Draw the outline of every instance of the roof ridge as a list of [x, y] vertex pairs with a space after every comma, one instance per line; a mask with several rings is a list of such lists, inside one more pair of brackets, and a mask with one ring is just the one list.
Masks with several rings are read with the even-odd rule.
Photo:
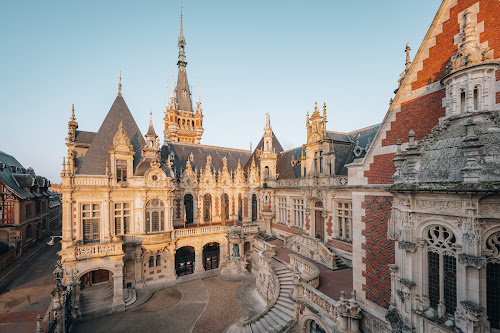
[[201, 147], [214, 148], [230, 150], [238, 151], [243, 152], [247, 152], [252, 153], [250, 150], [244, 149], [235, 148], [227, 147], [216, 146], [199, 144], [183, 142], [172, 142], [168, 144], [175, 144], [186, 145], [196, 147]]
[[377, 124], [376, 124], [368, 126], [358, 129], [347, 132], [343, 132], [331, 130], [325, 130], [328, 132], [332, 133], [343, 134], [347, 135], [351, 134], [368, 129], [378, 126], [379, 126], [383, 123], [379, 123]]

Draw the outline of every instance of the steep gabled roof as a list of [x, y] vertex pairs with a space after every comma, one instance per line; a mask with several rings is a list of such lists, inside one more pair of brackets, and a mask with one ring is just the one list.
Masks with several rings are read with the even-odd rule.
[[[264, 136], [263, 136], [256, 147], [255, 148], [250, 157], [245, 164], [243, 164], [244, 162], [242, 161], [242, 166], [244, 165], [244, 170], [247, 171], [251, 167], [252, 161], [255, 158], [256, 165], [259, 166], [260, 164], [260, 156], [258, 152], [262, 150], [263, 150], [264, 146]], [[273, 149], [276, 153], [277, 154], [279, 154], [284, 151], [279, 141], [273, 131], [272, 133], [273, 137], [272, 141], [272, 145]]]
[[146, 143], [131, 113], [122, 96], [117, 96], [107, 115], [98, 131], [82, 161], [81, 167], [77, 171], [78, 174], [91, 175], [104, 175], [106, 168], [106, 160], [109, 159], [109, 151], [112, 146], [114, 137], [119, 127], [120, 122], [122, 122], [126, 133], [131, 142], [135, 152], [134, 159], [134, 170], [140, 161], [142, 149]]

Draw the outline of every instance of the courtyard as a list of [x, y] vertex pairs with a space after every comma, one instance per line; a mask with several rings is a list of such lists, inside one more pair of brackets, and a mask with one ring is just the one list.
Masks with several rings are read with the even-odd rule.
[[254, 281], [250, 275], [247, 279], [240, 281], [228, 281], [218, 277], [213, 277], [194, 280], [179, 284], [170, 288], [149, 292], [144, 296], [139, 295], [137, 302], [124, 312], [78, 322], [72, 326], [72, 332], [145, 332], [188, 332], [199, 333], [222, 332], [241, 317], [246, 316], [253, 316], [265, 307], [264, 303], [259, 299], [255, 291]]

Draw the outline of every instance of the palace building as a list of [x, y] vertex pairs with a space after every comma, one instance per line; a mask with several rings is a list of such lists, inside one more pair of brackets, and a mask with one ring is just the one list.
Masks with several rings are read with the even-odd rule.
[[[491, 332], [500, 331], [500, 127], [500, 20], [499, 0], [444, 0], [413, 62], [406, 47], [406, 63], [383, 123], [346, 133], [327, 130], [327, 105], [315, 105], [306, 117], [307, 143], [285, 151], [272, 130], [270, 114], [266, 115], [263, 137], [253, 151], [200, 144], [203, 133], [203, 112], [199, 95], [194, 108], [187, 75], [186, 45], [181, 18], [177, 81], [165, 111], [163, 144], [151, 121], [143, 136], [124, 100], [120, 78], [117, 96], [97, 133], [78, 130], [74, 107], [68, 125], [68, 156], [63, 163], [61, 192], [63, 196], [63, 234], [61, 255], [66, 284], [76, 287], [78, 313], [121, 311], [134, 301], [135, 290], [149, 286], [165, 286], [184, 281], [191, 275], [221, 274], [236, 277], [249, 271], [255, 275], [257, 290], [268, 305], [264, 314], [232, 326], [227, 332], [349, 332]], [[319, 263], [350, 285], [346, 292], [329, 295], [319, 289], [329, 281], [321, 281], [318, 269], [311, 262]], [[276, 261], [277, 245], [294, 252], [288, 266]], [[91, 289], [104, 285], [99, 304], [91, 302]]]

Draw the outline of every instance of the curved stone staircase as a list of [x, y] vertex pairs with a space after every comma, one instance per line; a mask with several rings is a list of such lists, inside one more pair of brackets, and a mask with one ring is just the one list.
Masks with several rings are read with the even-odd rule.
[[275, 303], [266, 311], [257, 317], [256, 319], [242, 327], [237, 327], [234, 324], [229, 330], [228, 328], [227, 333], [273, 333], [284, 332], [290, 325], [293, 322], [295, 313], [293, 301], [289, 297], [293, 290], [293, 274], [287, 267], [277, 261], [273, 261], [273, 268], [278, 278], [279, 286], [279, 295]]

